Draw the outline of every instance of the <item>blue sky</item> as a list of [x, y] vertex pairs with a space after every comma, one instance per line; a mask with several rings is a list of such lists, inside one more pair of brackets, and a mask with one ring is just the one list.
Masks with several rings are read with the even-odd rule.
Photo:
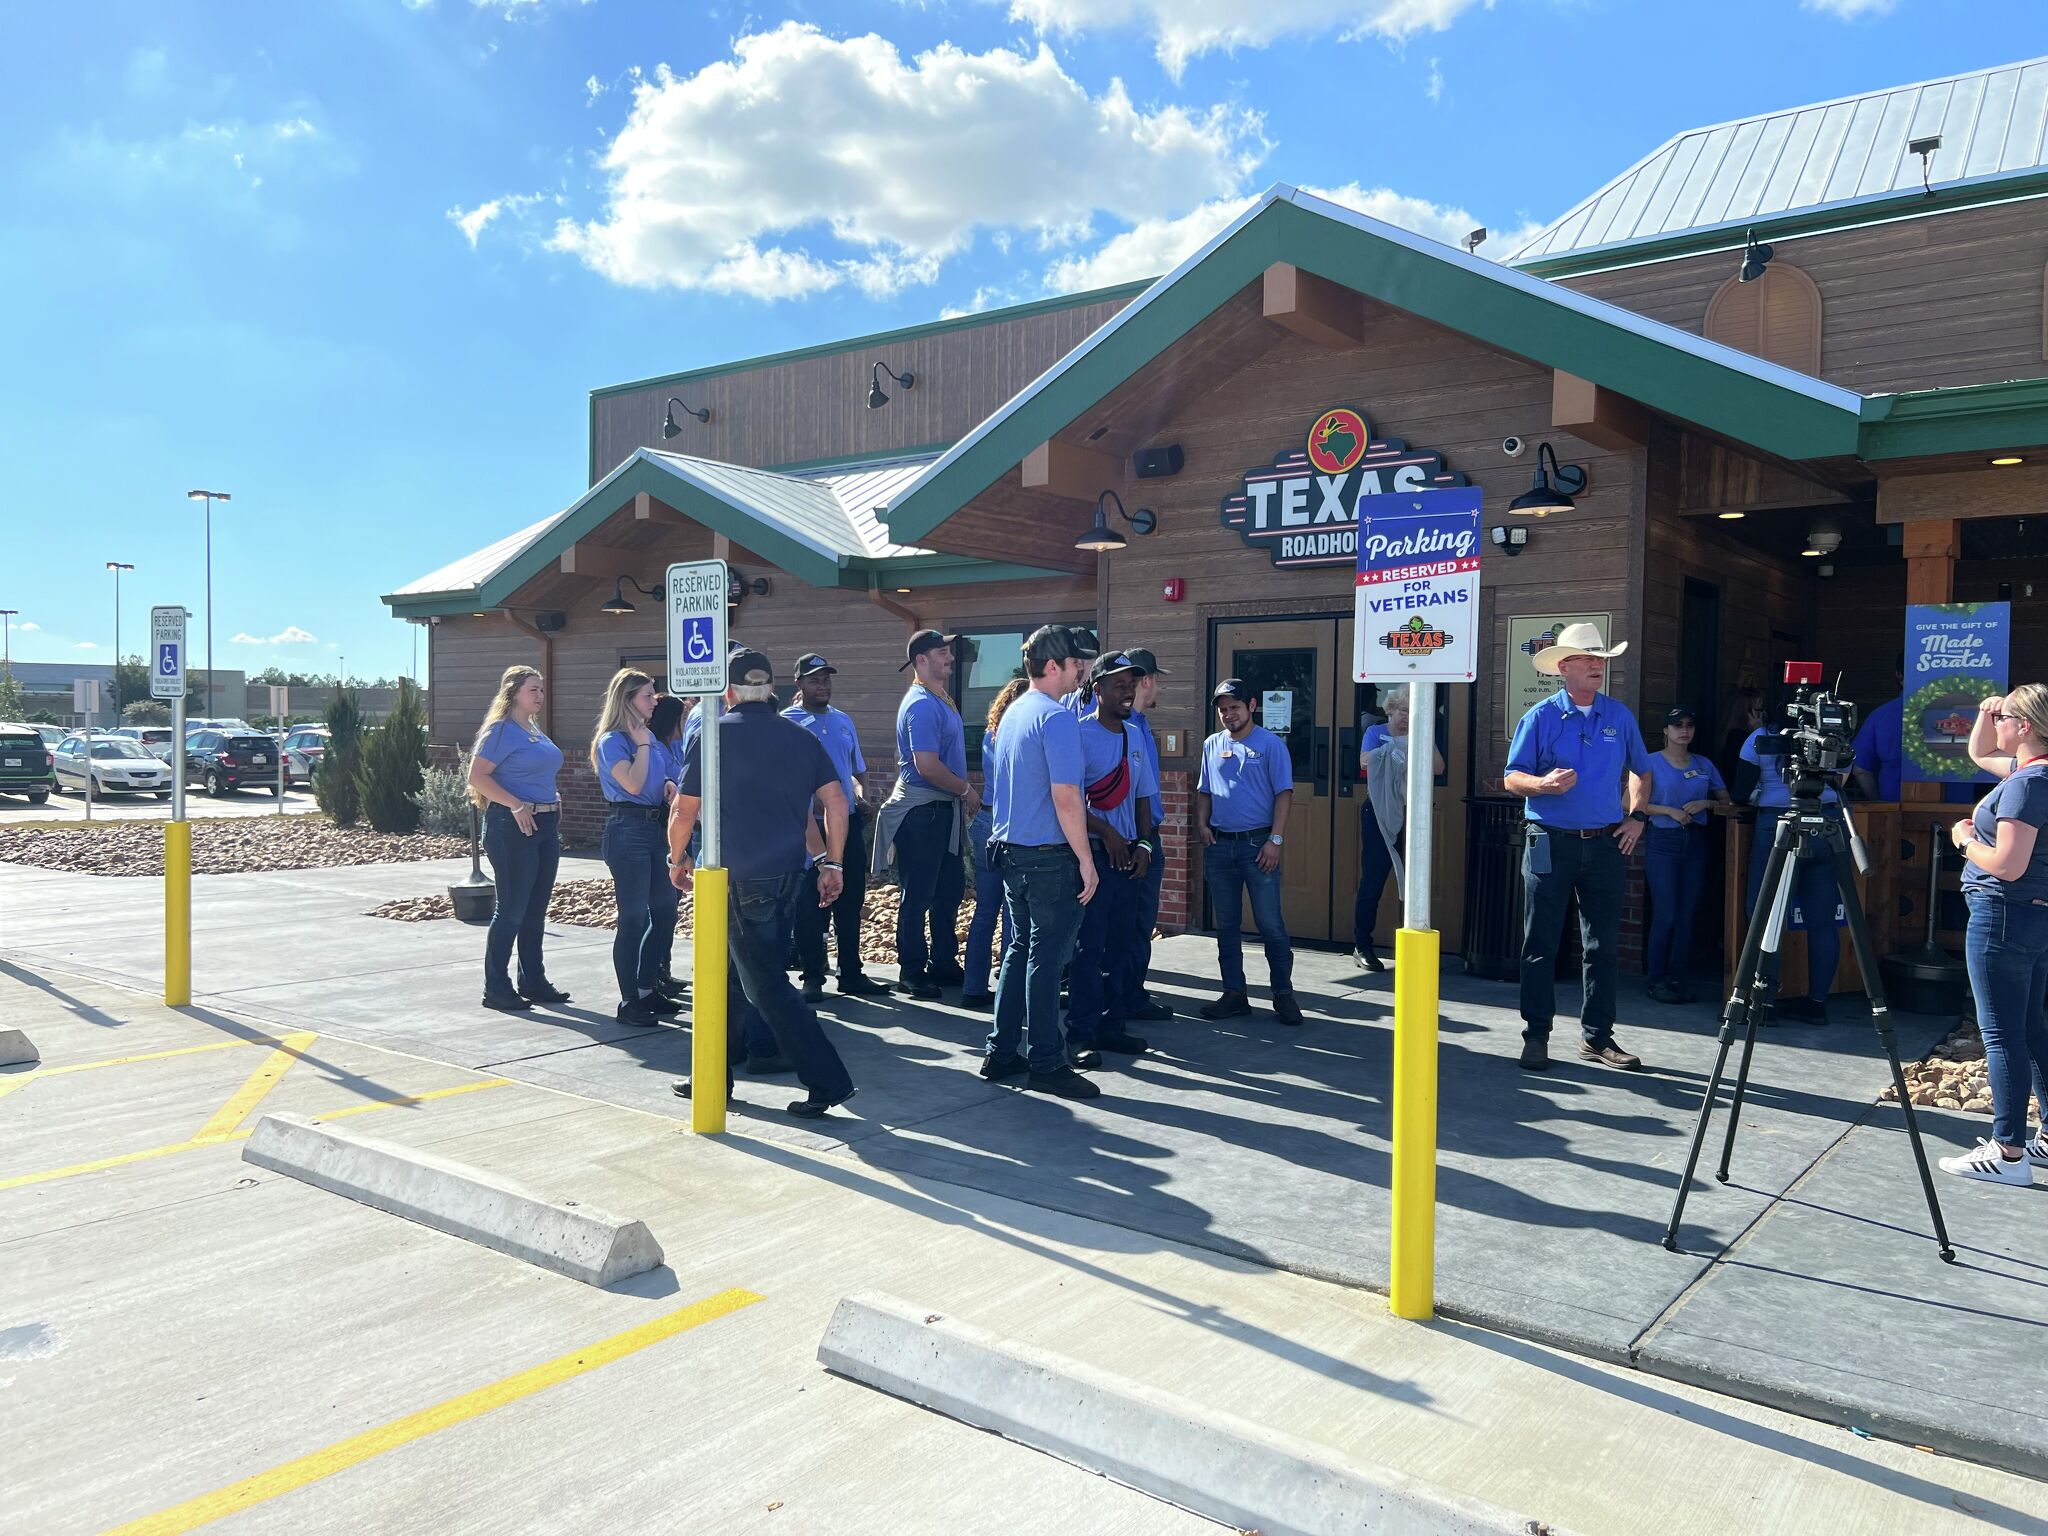
[[412, 630], [386, 616], [378, 595], [571, 501], [585, 485], [588, 388], [1153, 273], [1274, 180], [1329, 190], [1433, 235], [1540, 225], [1675, 132], [1700, 124], [2028, 56], [2041, 32], [2032, 0], [1177, 0], [851, 0], [760, 8], [605, 0], [324, 0], [323, 4], [102, 2], [0, 11], [0, 455], [0, 607], [17, 608], [16, 658], [103, 661], [112, 654], [112, 559], [136, 564], [123, 586], [125, 647], [133, 651], [152, 601], [204, 606], [201, 519], [188, 487], [229, 489], [213, 530], [217, 665], [399, 673], [412, 663]]

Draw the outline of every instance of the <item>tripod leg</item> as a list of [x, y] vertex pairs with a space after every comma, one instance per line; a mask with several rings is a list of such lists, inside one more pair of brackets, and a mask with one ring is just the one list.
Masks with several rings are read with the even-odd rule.
[[1902, 1067], [1881, 974], [1863, 909], [1854, 884], [1854, 868], [1841, 827], [1830, 824], [1827, 834], [1837, 888], [1845, 910], [1851, 941], [1872, 1010], [1874, 1028], [1887, 1058], [1938, 1245], [1939, 1256], [1944, 1262], [1953, 1263], [1955, 1256], [1940, 1207]]
[[[1716, 1061], [1705, 1092], [1685, 1165], [1678, 1184], [1673, 1210], [1662, 1244], [1669, 1251], [1678, 1252], [1677, 1236], [1689, 1189], [1699, 1159], [1737, 1025], [1744, 1022], [1751, 1006], [1748, 999], [1755, 981], [1768, 923], [1752, 923], [1745, 939], [1731, 993], [1724, 1010]], [[1786, 822], [1782, 822], [1769, 854], [1763, 883], [1765, 889], [1775, 891], [1785, 869], [1788, 842]]]
[[1774, 850], [1780, 842], [1787, 845], [1787, 858], [1778, 866], [1775, 885], [1767, 865], [1765, 885], [1760, 888], [1758, 910], [1765, 913], [1762, 953], [1750, 991], [1747, 1028], [1728, 1114], [1721, 1157], [1716, 1174], [1717, 1181], [1725, 1184], [1729, 1180], [1733, 1149], [1759, 1027], [1772, 1004], [1779, 978], [1784, 930], [1796, 875], [1796, 855], [1803, 845], [1789, 816], [1780, 818]]

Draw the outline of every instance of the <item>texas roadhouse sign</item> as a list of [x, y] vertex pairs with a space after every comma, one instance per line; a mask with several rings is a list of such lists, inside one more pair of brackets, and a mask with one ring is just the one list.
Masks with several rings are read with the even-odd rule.
[[1274, 567], [1354, 566], [1357, 559], [1357, 502], [1360, 497], [1467, 485], [1464, 474], [1446, 469], [1440, 452], [1411, 448], [1401, 439], [1375, 437], [1362, 410], [1346, 406], [1324, 410], [1310, 427], [1304, 448], [1283, 448], [1268, 465], [1247, 471], [1239, 489], [1221, 502], [1221, 523], [1238, 531], [1247, 546], [1267, 548]]

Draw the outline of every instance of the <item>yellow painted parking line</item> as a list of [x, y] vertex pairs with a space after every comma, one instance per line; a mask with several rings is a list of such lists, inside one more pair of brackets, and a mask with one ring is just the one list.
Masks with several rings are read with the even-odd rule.
[[[226, 1135], [209, 1140], [196, 1139], [141, 1150], [54, 1169], [0, 1179], [0, 1191], [91, 1173], [248, 1138], [254, 1127], [236, 1129]], [[509, 1084], [509, 1079], [484, 1079], [422, 1094], [405, 1096], [354, 1105], [312, 1117], [324, 1121], [390, 1108], [420, 1104]]]
[[277, 1045], [279, 1041], [271, 1036], [213, 1042], [205, 1044], [52, 1067], [41, 1067], [23, 1074], [0, 1077], [0, 1098], [35, 1080], [46, 1077], [192, 1055], [254, 1045]]
[[202, 1144], [224, 1141], [276, 1085], [289, 1068], [318, 1037], [315, 1032], [300, 1032], [285, 1036], [265, 1061], [191, 1139]]
[[523, 1399], [765, 1299], [749, 1290], [732, 1289], [677, 1309], [647, 1323], [358, 1435], [156, 1514], [109, 1530], [106, 1536], [169, 1536], [191, 1530], [335, 1475], [392, 1450]]

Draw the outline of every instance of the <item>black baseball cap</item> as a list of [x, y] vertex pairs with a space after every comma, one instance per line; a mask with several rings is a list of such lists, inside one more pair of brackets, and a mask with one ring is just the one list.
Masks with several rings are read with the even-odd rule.
[[733, 650], [728, 659], [728, 680], [731, 685], [754, 686], [771, 683], [773, 679], [772, 664], [765, 654], [752, 648], [740, 647]]
[[933, 650], [947, 648], [953, 644], [957, 636], [947, 635], [935, 629], [921, 629], [911, 636], [906, 646], [906, 658], [899, 671], [908, 670], [918, 657]]
[[1664, 718], [1664, 724], [1669, 725], [1684, 722], [1697, 723], [1697, 718], [1694, 711], [1684, 706], [1675, 706], [1668, 710]]
[[1143, 675], [1145, 669], [1139, 666], [1127, 652], [1109, 652], [1096, 658], [1090, 669], [1090, 679], [1092, 683], [1099, 683], [1111, 676], [1131, 672]]
[[813, 652], [799, 657], [795, 663], [794, 676], [798, 679], [820, 672], [836, 675], [836, 668], [830, 665], [824, 657]]
[[1095, 654], [1094, 646], [1087, 644], [1083, 633], [1071, 626], [1050, 623], [1030, 632], [1022, 647], [1023, 656], [1030, 665], [1037, 667], [1049, 661], [1062, 661], [1072, 659], [1091, 659]]
[[1154, 652], [1148, 648], [1126, 648], [1124, 653], [1141, 672], [1150, 675], [1169, 675], [1168, 670], [1161, 667], [1158, 663]]
[[1217, 685], [1212, 692], [1212, 702], [1228, 698], [1251, 704], [1256, 703], [1257, 695], [1243, 680], [1236, 678], [1227, 678]]

